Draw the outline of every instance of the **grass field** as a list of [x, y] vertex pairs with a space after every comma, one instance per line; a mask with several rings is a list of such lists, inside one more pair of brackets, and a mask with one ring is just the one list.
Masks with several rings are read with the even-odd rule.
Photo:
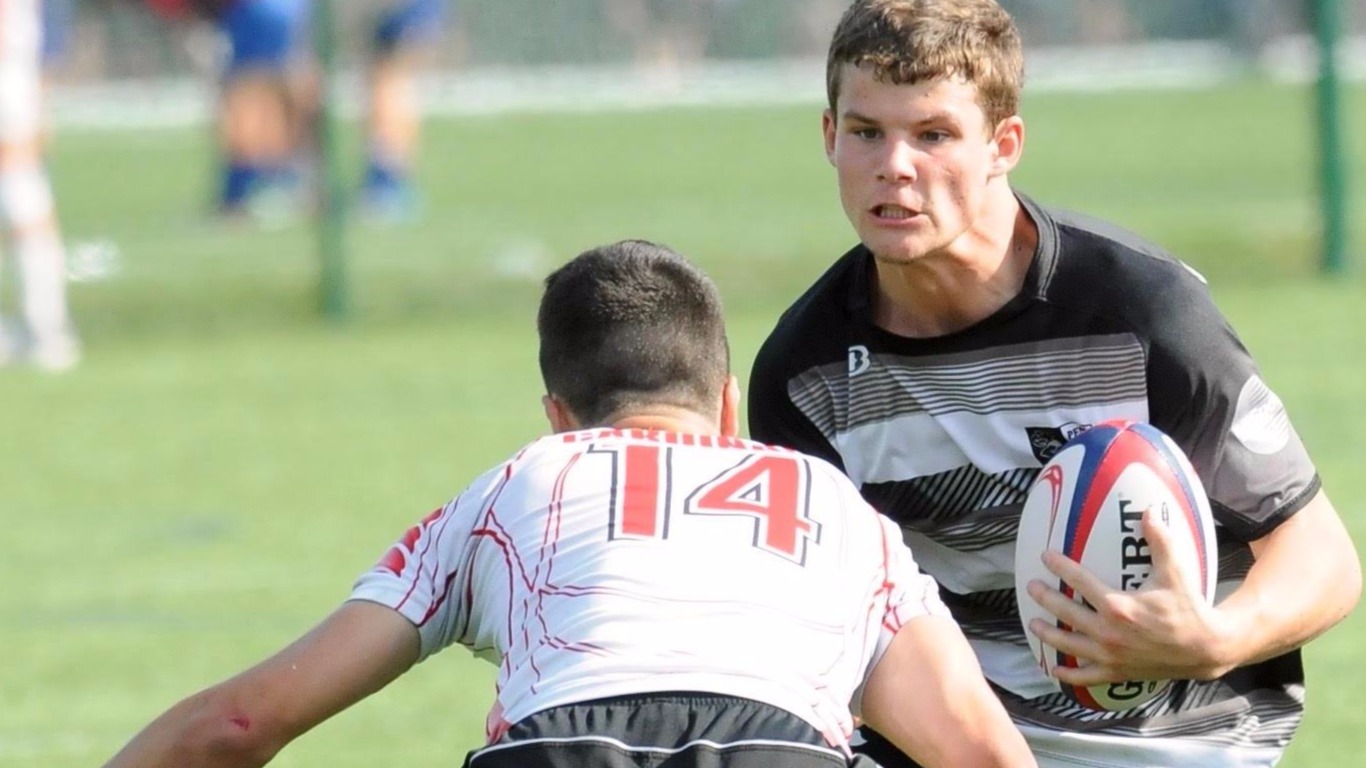
[[[852, 242], [820, 147], [815, 106], [809, 109], [681, 110], [603, 115], [482, 117], [432, 124], [422, 174], [426, 215], [409, 226], [356, 225], [348, 235], [353, 312], [346, 324], [326, 324], [317, 316], [315, 234], [302, 224], [267, 230], [219, 225], [202, 216], [210, 157], [203, 131], [59, 134], [53, 168], [68, 236], [117, 242], [124, 269], [109, 280], [73, 285], [72, 298], [88, 350], [85, 365], [64, 377], [0, 370], [0, 768], [94, 766], [172, 701], [272, 651], [331, 610], [407, 525], [459, 490], [474, 474], [542, 432], [532, 316], [543, 272], [586, 247], [627, 236], [662, 240], [690, 254], [719, 280], [728, 305], [737, 372], [744, 376], [759, 342], [787, 302]], [[1353, 165], [1356, 276], [1334, 282], [1318, 277], [1311, 126], [1306, 93], [1289, 87], [1244, 87], [1202, 92], [1035, 96], [1026, 102], [1030, 144], [1016, 184], [1037, 198], [1113, 219], [1166, 245], [1209, 276], [1216, 296], [1285, 400], [1357, 542], [1366, 540], [1366, 421], [1360, 401], [1366, 374], [1366, 214], [1366, 157], [1358, 145]], [[456, 648], [285, 750], [280, 766], [454, 765], [480, 740], [493, 671]], [[1366, 716], [1354, 697], [1366, 687], [1366, 613], [1360, 612], [1308, 649], [1309, 711], [1284, 767], [1340, 765], [1341, 756], [1366, 752]], [[1348, 101], [1351, 124], [1366, 125], [1365, 91]]]

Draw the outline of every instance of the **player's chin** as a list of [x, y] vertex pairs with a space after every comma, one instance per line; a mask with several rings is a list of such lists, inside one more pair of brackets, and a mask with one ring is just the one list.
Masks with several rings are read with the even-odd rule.
[[874, 234], [863, 239], [864, 244], [872, 251], [877, 261], [884, 264], [893, 265], [905, 265], [913, 263], [923, 257], [930, 249], [926, 246], [921, 238], [878, 236]]
[[914, 223], [900, 219], [883, 219], [869, 215], [861, 222], [858, 229], [861, 240], [881, 261], [896, 263], [910, 263], [932, 251], [938, 239], [927, 225], [926, 217], [915, 217]]

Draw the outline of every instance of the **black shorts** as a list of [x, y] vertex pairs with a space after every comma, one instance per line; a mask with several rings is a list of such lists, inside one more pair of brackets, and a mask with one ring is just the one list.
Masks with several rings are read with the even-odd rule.
[[468, 754], [465, 768], [651, 768], [664, 765], [671, 768], [846, 768], [851, 764], [841, 752], [829, 745], [815, 728], [793, 714], [765, 704], [741, 698], [685, 692], [671, 692], [607, 698], [540, 711], [514, 724], [500, 741]]
[[857, 732], [860, 737], [855, 739], [854, 751], [858, 754], [870, 758], [881, 768], [922, 768], [919, 764], [903, 753], [889, 741], [870, 728], [864, 727]]

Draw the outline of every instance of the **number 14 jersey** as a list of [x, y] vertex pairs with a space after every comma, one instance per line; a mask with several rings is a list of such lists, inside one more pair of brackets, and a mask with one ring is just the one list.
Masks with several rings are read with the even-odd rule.
[[902, 624], [922, 614], [948, 615], [933, 581], [920, 572], [895, 525], [872, 510], [843, 473], [821, 459], [741, 439], [637, 430], [606, 429], [551, 435], [529, 445], [415, 526], [356, 584], [352, 597], [393, 607], [420, 628], [422, 658], [456, 642], [500, 661], [496, 701], [487, 726], [493, 740], [508, 724], [548, 707], [612, 696], [660, 691], [698, 691], [748, 698], [791, 711], [822, 731], [834, 746], [844, 747], [852, 730], [849, 703], [878, 656]]

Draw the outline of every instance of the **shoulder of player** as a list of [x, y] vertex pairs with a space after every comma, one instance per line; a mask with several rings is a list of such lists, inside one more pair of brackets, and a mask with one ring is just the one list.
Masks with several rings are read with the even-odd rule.
[[1185, 319], [1205, 323], [1211, 314], [1216, 314], [1205, 278], [1197, 271], [1163, 248], [1115, 224], [1069, 211], [1046, 209], [1056, 233], [1055, 254], [1044, 297], [1050, 303], [1084, 306], [1093, 311], [1118, 316], [1144, 335], [1159, 335], [1166, 329], [1179, 331]]
[[588, 441], [582, 438], [588, 431], [578, 433], [558, 433], [545, 435], [528, 442], [501, 462], [482, 472], [470, 486], [475, 487], [496, 485], [515, 474], [524, 474], [551, 464], [558, 471], [575, 454], [581, 452]]

